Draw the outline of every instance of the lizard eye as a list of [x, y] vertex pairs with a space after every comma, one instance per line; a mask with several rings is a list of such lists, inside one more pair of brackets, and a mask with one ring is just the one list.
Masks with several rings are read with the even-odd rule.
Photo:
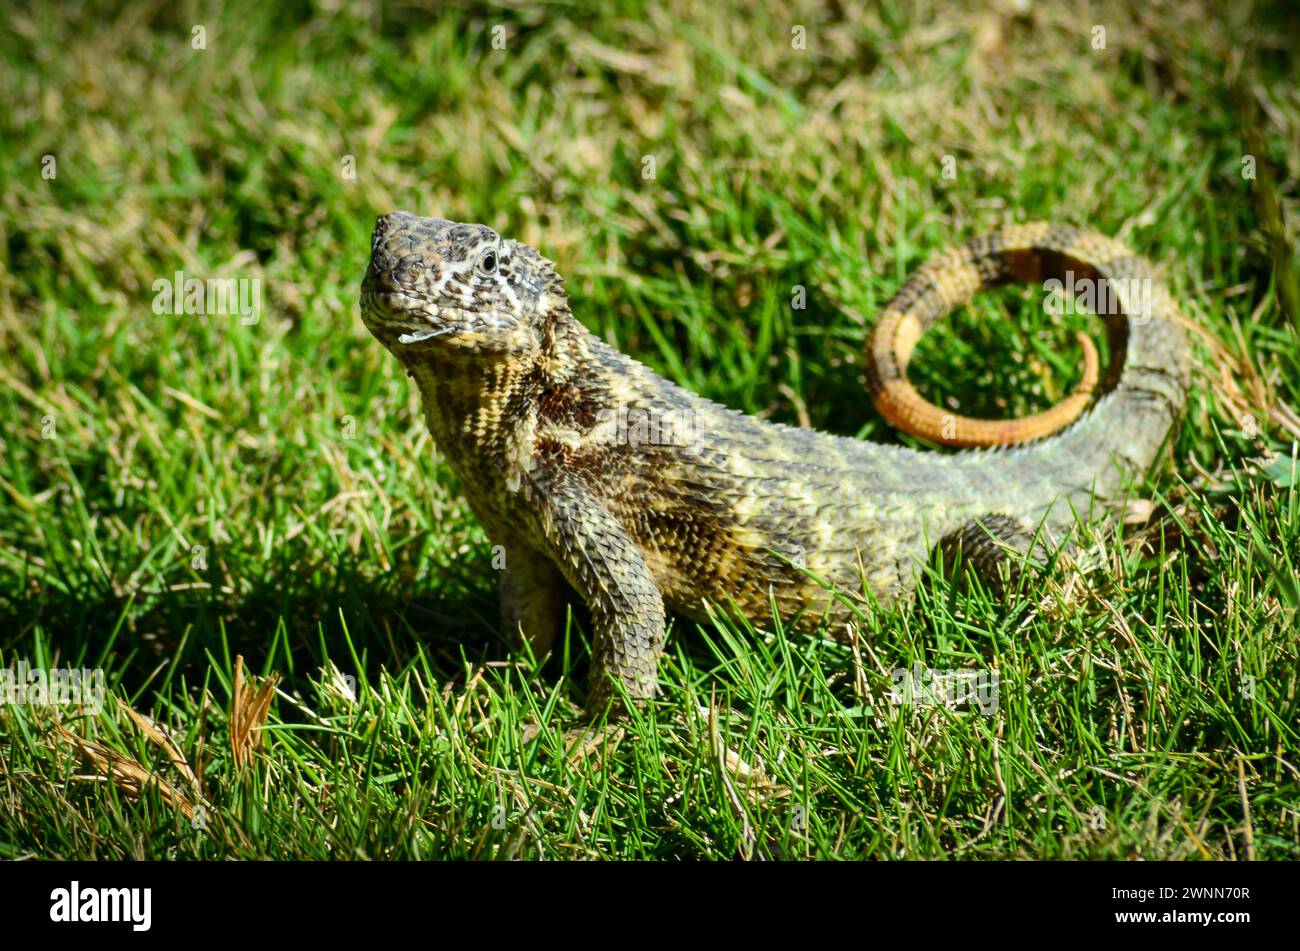
[[480, 260], [480, 267], [483, 272], [489, 274], [494, 273], [497, 267], [497, 257], [494, 251], [487, 251]]

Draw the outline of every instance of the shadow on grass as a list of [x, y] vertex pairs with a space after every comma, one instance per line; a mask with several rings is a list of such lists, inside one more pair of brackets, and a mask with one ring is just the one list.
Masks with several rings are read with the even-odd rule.
[[394, 581], [368, 571], [361, 557], [350, 557], [295, 573], [290, 565], [262, 566], [244, 592], [228, 593], [214, 587], [117, 594], [105, 588], [82, 587], [64, 592], [51, 587], [0, 596], [0, 626], [10, 634], [0, 643], [6, 662], [33, 658], [24, 652], [45, 650], [54, 664], [105, 668], [109, 681], [132, 693], [163, 677], [201, 683], [209, 668], [209, 655], [228, 671], [235, 655], [242, 653], [250, 670], [276, 669], [290, 682], [332, 662], [344, 673], [353, 673], [358, 661], [367, 676], [403, 670], [423, 656], [440, 682], [464, 680], [465, 664], [506, 658], [510, 648], [496, 632], [497, 606], [489, 572], [467, 571], [464, 577], [429, 574], [415, 580], [408, 590], [400, 590]]

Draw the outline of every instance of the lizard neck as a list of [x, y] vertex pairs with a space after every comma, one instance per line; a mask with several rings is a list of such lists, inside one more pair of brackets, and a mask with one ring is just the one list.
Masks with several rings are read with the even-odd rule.
[[566, 308], [550, 316], [533, 347], [506, 352], [477, 354], [470, 358], [463, 352], [428, 353], [407, 366], [419, 388], [428, 426], [437, 446], [463, 480], [467, 473], [492, 473], [492, 481], [502, 480], [510, 491], [518, 488], [522, 477], [529, 471], [539, 441], [583, 412], [577, 382], [591, 380], [591, 370], [599, 344]]

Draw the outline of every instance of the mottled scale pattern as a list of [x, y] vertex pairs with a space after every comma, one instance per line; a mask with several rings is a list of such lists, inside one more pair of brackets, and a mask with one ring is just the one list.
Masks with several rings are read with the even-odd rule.
[[[759, 421], [685, 391], [596, 338], [573, 316], [557, 269], [539, 253], [488, 228], [397, 212], [379, 218], [361, 294], [367, 328], [400, 360], [418, 385], [431, 435], [462, 481], [467, 498], [488, 534], [507, 554], [501, 588], [502, 624], [541, 655], [551, 648], [574, 593], [592, 612], [593, 654], [588, 693], [589, 713], [653, 696], [668, 613], [701, 619], [710, 603], [762, 622], [773, 603], [797, 627], [845, 631], [851, 604], [906, 598], [934, 546], [992, 579], [1012, 551], [1034, 556], [1068, 533], [1078, 511], [1119, 498], [1127, 475], [1150, 465], [1182, 410], [1189, 373], [1189, 349], [1171, 299], [1143, 261], [1112, 239], [1064, 225], [1028, 224], [1003, 228], [936, 257], [917, 271], [884, 309], [868, 347], [870, 393], [885, 416], [912, 433], [959, 445], [1001, 447], [950, 454], [926, 453]], [[1103, 379], [1093, 362], [1076, 394], [1042, 414], [1013, 421], [967, 420], [931, 407], [906, 382], [907, 363], [923, 330], [986, 286], [1067, 277], [1109, 284], [1120, 305], [1104, 313], [1112, 357]]]

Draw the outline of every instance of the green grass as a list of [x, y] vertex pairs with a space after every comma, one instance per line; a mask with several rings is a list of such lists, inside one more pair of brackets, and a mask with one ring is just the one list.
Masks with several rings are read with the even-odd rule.
[[[1300, 139], [1293, 15], [1278, 5], [1220, 23], [1215, 4], [986, 6], [809, 4], [796, 14], [747, 5], [667, 4], [458, 6], [439, 16], [361, 3], [203, 6], [59, 4], [0, 13], [0, 641], [0, 665], [103, 667], [112, 696], [163, 724], [196, 777], [192, 785], [112, 700], [100, 717], [35, 706], [0, 706], [0, 857], [1219, 858], [1300, 858], [1300, 665], [1296, 620], [1300, 523], [1293, 455], [1300, 341], [1273, 288], [1280, 244], [1260, 228], [1258, 188], [1268, 188], [1295, 240]], [[397, 208], [490, 224], [555, 259], [585, 324], [675, 381], [740, 410], [873, 440], [900, 441], [869, 408], [859, 356], [874, 314], [925, 257], [1005, 220], [1062, 219], [1117, 235], [1158, 262], [1199, 329], [1196, 384], [1170, 459], [1136, 490], [1155, 507], [1004, 603], [932, 577], [914, 604], [865, 616], [857, 646], [786, 634], [779, 619], [673, 625], [659, 701], [636, 717], [617, 747], [571, 763], [559, 746], [584, 698], [588, 643], [580, 614], [559, 656], [541, 666], [512, 655], [497, 632], [491, 548], [429, 441], [409, 381], [362, 327], [356, 303], [375, 215]], [[986, 295], [922, 342], [912, 373], [922, 391], [972, 414], [1011, 414], [1048, 405], [1077, 380], [1076, 318], [1046, 316], [1034, 288]], [[181, 269], [189, 276], [261, 279], [261, 322], [154, 315], [152, 285]], [[914, 665], [1000, 672], [999, 713], [889, 703], [891, 671]], [[228, 737], [234, 656], [282, 678], [260, 752], [237, 768]], [[137, 798], [79, 758], [57, 721], [206, 802], [198, 829], [154, 787]], [[1241, 122], [1256, 122], [1271, 177], [1243, 178]], [[806, 27], [807, 50], [791, 49], [793, 25]], [[355, 697], [321, 669], [356, 678]], [[194, 24], [206, 27], [206, 50], [191, 49]], [[790, 308], [794, 286], [807, 288], [807, 309]]]

